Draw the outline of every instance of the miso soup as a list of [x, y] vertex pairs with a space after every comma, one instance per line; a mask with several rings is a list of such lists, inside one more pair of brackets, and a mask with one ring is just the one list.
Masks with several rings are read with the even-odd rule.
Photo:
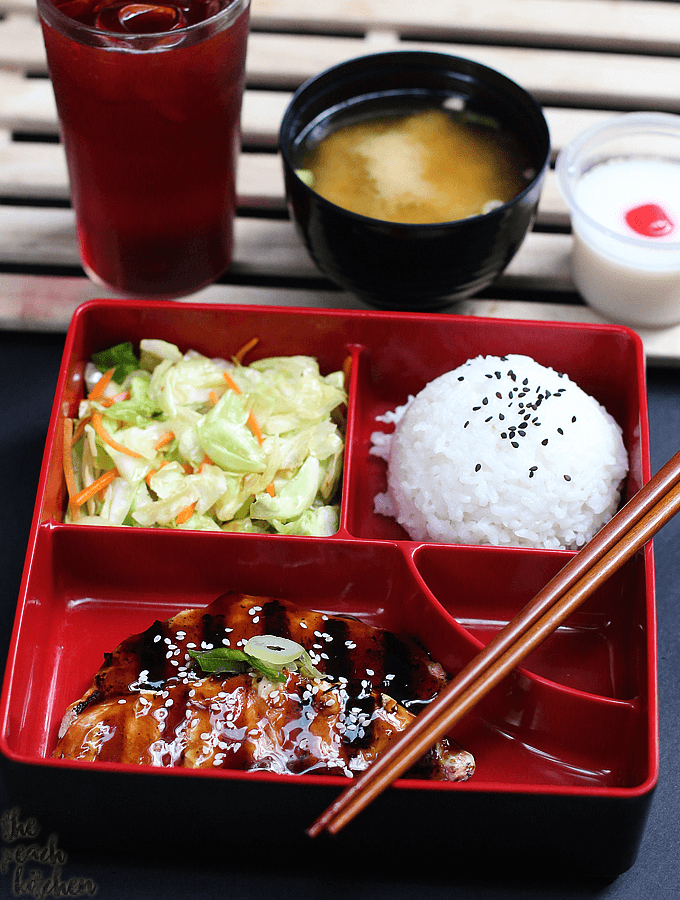
[[445, 101], [438, 106], [396, 106], [394, 99], [389, 107], [377, 111], [375, 101], [354, 105], [313, 124], [302, 137], [296, 156], [297, 173], [320, 195], [343, 208], [375, 219], [404, 223], [433, 223], [451, 221], [482, 214], [510, 200], [528, 185], [536, 173], [528, 168], [518, 143], [502, 129], [496, 120], [461, 109], [449, 109]]

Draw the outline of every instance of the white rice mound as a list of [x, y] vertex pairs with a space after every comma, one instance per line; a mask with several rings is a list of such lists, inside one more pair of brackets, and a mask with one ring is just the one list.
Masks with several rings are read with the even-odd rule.
[[416, 397], [409, 397], [405, 405], [378, 418], [382, 422], [395, 423], [394, 433], [374, 432], [370, 452], [388, 462], [388, 492], [374, 497], [375, 512], [396, 518], [412, 540], [576, 550], [589, 541], [617, 510], [622, 483], [628, 472], [628, 459], [620, 427], [606, 409], [566, 376], [519, 354], [501, 357], [479, 356], [430, 382]]

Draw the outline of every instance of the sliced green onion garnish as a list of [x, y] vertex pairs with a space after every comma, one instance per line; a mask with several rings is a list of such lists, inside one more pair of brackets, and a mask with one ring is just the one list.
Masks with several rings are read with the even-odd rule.
[[286, 681], [286, 676], [280, 668], [268, 665], [258, 659], [247, 654], [241, 650], [229, 648], [216, 648], [211, 650], [201, 651], [189, 651], [189, 655], [196, 661], [203, 672], [214, 674], [238, 674], [250, 670], [256, 670], [271, 680], [281, 682]]
[[289, 639], [267, 634], [254, 636], [246, 642], [243, 650], [223, 647], [199, 651], [189, 650], [189, 656], [196, 661], [203, 672], [214, 674], [237, 674], [252, 669], [259, 672], [272, 680], [282, 682], [286, 680], [285, 669], [292, 671], [299, 670], [302, 675], [308, 678], [320, 678], [324, 676], [314, 665], [309, 654], [302, 645]]
[[296, 642], [289, 639], [267, 634], [265, 635], [257, 635], [248, 640], [244, 647], [244, 652], [248, 655], [270, 664], [285, 666], [297, 661], [301, 654], [305, 652], [303, 647]]
[[203, 672], [216, 673], [223, 673], [230, 672], [239, 673], [247, 670], [249, 663], [248, 657], [241, 650], [223, 647], [209, 650], [198, 651], [188, 650], [189, 656], [196, 660]]
[[298, 668], [302, 675], [309, 678], [322, 678], [325, 676], [314, 665], [308, 652], [303, 649], [302, 653], [297, 662]]
[[315, 183], [315, 178], [313, 172], [308, 169], [303, 168], [299, 169], [296, 169], [295, 172], [299, 179], [309, 186], [313, 188]]

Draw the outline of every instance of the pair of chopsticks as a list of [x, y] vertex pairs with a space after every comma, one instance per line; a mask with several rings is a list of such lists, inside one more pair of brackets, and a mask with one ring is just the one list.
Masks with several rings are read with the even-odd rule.
[[589, 596], [629, 559], [680, 510], [680, 452], [678, 452], [556, 575], [449, 684], [390, 746], [306, 831], [313, 838], [325, 830], [333, 834], [337, 833], [365, 808], [386, 788], [420, 759], [426, 752], [570, 615]]

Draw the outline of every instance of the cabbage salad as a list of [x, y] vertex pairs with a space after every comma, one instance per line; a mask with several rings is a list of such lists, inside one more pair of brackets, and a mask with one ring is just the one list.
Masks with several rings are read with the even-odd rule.
[[316, 359], [299, 355], [267, 358], [243, 365], [243, 351], [230, 360], [209, 358], [193, 350], [182, 353], [176, 345], [158, 339], [141, 340], [139, 358], [129, 342], [94, 355], [85, 370], [86, 399], [80, 402], [77, 420], [64, 420], [64, 470], [69, 497], [65, 521], [87, 524], [328, 536], [338, 530], [339, 506], [337, 499], [344, 455], [344, 407], [347, 400], [342, 370], [322, 377]]

